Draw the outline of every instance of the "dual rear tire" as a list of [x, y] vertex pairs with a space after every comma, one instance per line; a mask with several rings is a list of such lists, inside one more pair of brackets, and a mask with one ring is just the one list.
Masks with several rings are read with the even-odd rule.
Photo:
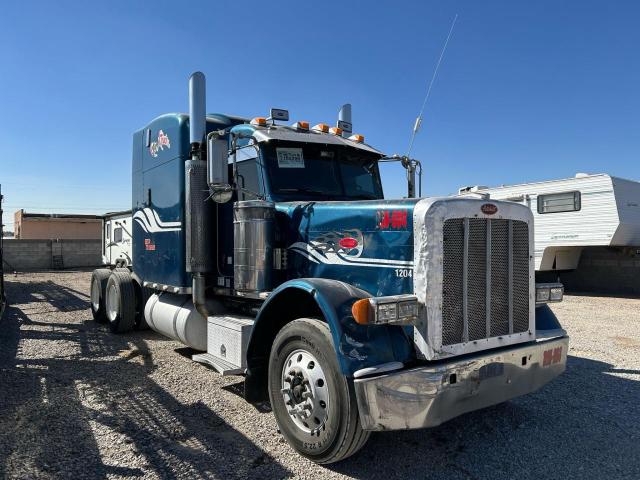
[[138, 294], [139, 288], [133, 279], [128, 269], [118, 268], [112, 270], [107, 269], [98, 269], [93, 271], [91, 283], [91, 308], [94, 320], [99, 323], [108, 323], [111, 331], [115, 333], [123, 333], [133, 330], [136, 326], [137, 312], [141, 310], [139, 306], [140, 295]]
[[93, 270], [91, 281], [90, 293], [92, 314], [95, 321], [99, 323], [105, 323], [107, 322], [104, 293], [106, 290], [106, 285], [112, 271], [104, 268]]

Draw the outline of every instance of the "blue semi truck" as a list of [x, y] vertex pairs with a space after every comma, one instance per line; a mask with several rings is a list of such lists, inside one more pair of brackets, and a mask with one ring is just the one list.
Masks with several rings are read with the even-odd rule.
[[273, 109], [270, 116], [250, 119], [205, 112], [205, 78], [197, 71], [189, 80], [189, 114], [169, 114], [158, 117], [133, 136], [132, 176], [133, 254], [130, 267], [94, 270], [91, 285], [92, 315], [118, 333], [149, 327], [194, 349], [193, 359], [210, 365], [223, 374], [244, 375], [244, 398], [253, 403], [269, 401], [281, 433], [296, 451], [318, 463], [336, 462], [358, 452], [373, 431], [432, 427], [462, 414], [532, 392], [564, 372], [569, 338], [546, 303], [562, 300], [562, 285], [535, 285], [533, 257], [533, 221], [530, 209], [515, 203], [468, 197], [414, 198], [416, 161], [400, 159], [409, 174], [409, 199], [384, 199], [378, 164], [390, 158], [366, 143], [361, 135], [350, 135], [350, 107], [336, 127], [299, 121], [288, 125], [288, 111]]

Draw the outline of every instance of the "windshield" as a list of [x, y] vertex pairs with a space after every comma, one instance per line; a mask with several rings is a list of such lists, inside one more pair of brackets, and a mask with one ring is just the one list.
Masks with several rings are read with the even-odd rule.
[[280, 197], [320, 196], [338, 199], [379, 199], [383, 196], [377, 162], [380, 157], [375, 154], [361, 151], [354, 148], [319, 144], [306, 144], [291, 142], [271, 142], [261, 147], [266, 169], [268, 173], [271, 194]]

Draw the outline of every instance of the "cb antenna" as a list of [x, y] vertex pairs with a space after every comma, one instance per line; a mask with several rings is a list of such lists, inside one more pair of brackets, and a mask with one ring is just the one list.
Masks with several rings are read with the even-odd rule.
[[428, 100], [438, 72], [440, 65], [442, 61], [454, 28], [459, 14], [456, 14], [452, 22], [448, 35], [444, 44], [429, 85], [418, 116], [415, 121], [408, 148], [407, 157], [409, 157], [411, 153], [416, 135], [419, 130], [422, 123], [423, 115], [426, 104]]

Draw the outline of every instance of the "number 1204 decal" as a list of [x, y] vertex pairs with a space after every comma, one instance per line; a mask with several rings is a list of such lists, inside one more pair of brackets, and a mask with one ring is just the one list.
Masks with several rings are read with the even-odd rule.
[[396, 277], [401, 278], [411, 278], [413, 273], [413, 269], [395, 269], [395, 273]]

